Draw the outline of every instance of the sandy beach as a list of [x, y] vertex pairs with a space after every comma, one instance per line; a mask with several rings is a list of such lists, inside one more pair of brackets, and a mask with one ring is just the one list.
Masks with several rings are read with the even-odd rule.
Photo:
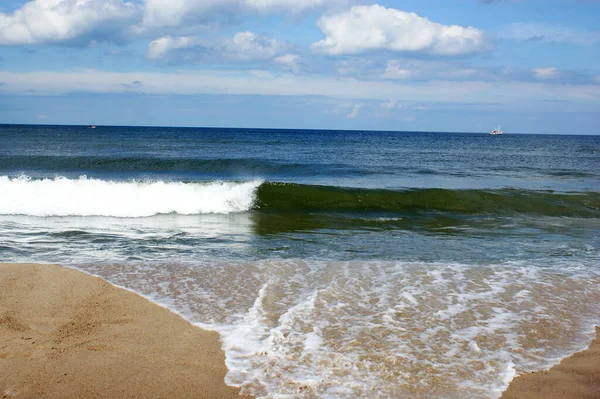
[[596, 338], [590, 345], [588, 349], [575, 354], [548, 370], [519, 376], [514, 379], [507, 390], [503, 393], [502, 399], [600, 399], [600, 328], [596, 327]]
[[[103, 397], [122, 398], [240, 398], [239, 390], [224, 384], [226, 369], [217, 333], [203, 330], [190, 324], [177, 315], [129, 291], [115, 287], [101, 279], [67, 268], [51, 265], [0, 264], [0, 392], [3, 398], [99, 398]], [[596, 339], [587, 350], [576, 354], [549, 370], [516, 377], [502, 399], [555, 399], [564, 398], [583, 399], [600, 397], [600, 340]], [[595, 330], [600, 335], [600, 327]]]
[[240, 398], [239, 390], [224, 384], [226, 369], [217, 333], [202, 330], [190, 324], [177, 315], [126, 290], [117, 288], [102, 280], [68, 268], [46, 265], [0, 264], [0, 378], [0, 397], [6, 398]]

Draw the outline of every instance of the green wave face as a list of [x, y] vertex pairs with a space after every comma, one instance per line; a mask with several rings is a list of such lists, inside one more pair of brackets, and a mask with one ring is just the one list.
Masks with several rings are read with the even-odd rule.
[[257, 197], [254, 210], [269, 212], [386, 212], [406, 214], [414, 214], [430, 212], [468, 214], [494, 214], [509, 215], [514, 213], [561, 217], [600, 218], [600, 193], [593, 192], [575, 193], [556, 193], [548, 191], [537, 191], [510, 189], [490, 190], [413, 189], [401, 191], [377, 189], [373, 190], [304, 185], [288, 183], [264, 183], [257, 190]]

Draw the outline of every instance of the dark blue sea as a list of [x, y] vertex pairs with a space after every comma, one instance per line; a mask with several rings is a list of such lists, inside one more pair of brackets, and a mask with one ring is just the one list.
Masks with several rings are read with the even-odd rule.
[[515, 374], [546, 368], [587, 345], [600, 321], [600, 136], [390, 132], [140, 127], [103, 127], [0, 125], [0, 262], [60, 263], [104, 278], [170, 308], [198, 326], [220, 332], [227, 359], [227, 382], [261, 398], [497, 398]]

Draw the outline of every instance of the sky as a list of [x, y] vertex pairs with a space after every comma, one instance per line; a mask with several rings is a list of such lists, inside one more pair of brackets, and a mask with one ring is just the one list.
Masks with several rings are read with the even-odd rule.
[[0, 5], [0, 123], [177, 126], [475, 132], [488, 132], [498, 124], [508, 133], [600, 134], [600, 0], [288, 0], [1, 0]]

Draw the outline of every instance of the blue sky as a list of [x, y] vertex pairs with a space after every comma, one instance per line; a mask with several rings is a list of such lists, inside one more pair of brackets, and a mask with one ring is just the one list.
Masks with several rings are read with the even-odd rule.
[[3, 0], [0, 6], [0, 123], [94, 124], [402, 130], [486, 132], [499, 123], [507, 133], [545, 133], [600, 134], [600, 0], [412, 0], [406, 1], [316, 0]]

